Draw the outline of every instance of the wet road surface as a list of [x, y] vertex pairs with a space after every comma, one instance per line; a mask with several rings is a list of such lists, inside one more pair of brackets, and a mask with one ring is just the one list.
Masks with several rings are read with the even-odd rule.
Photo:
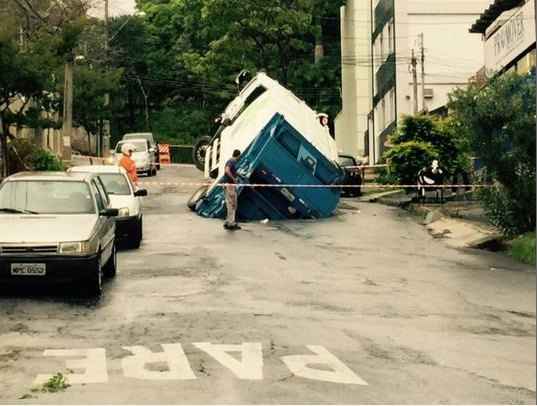
[[[344, 200], [336, 217], [321, 221], [246, 224], [241, 232], [227, 233], [219, 220], [202, 219], [189, 211], [185, 204], [195, 186], [183, 187], [166, 183], [201, 181], [200, 173], [190, 167], [165, 167], [157, 177], [144, 179], [150, 194], [145, 200], [144, 239], [141, 249], [120, 252], [117, 279], [106, 282], [103, 299], [95, 303], [73, 298], [68, 287], [52, 293], [20, 291], [2, 293], [0, 300], [0, 402], [65, 404], [90, 403], [126, 404], [231, 403], [535, 403], [535, 271], [499, 254], [468, 250], [456, 250], [429, 236], [425, 229], [399, 209]], [[35, 378], [62, 371], [73, 385], [57, 393], [31, 392]]]

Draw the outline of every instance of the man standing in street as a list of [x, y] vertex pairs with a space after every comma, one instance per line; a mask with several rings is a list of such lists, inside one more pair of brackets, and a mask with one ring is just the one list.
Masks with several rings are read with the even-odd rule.
[[138, 188], [138, 178], [137, 174], [136, 165], [133, 159], [132, 160], [132, 155], [135, 149], [133, 145], [127, 143], [127, 144], [122, 145], [121, 152], [122, 150], [122, 157], [119, 162], [119, 166], [125, 169], [129, 178], [134, 185]]
[[225, 175], [224, 182], [226, 185], [224, 188], [225, 199], [227, 211], [227, 218], [224, 224], [224, 228], [228, 230], [239, 230], [242, 228], [236, 223], [237, 201], [237, 188], [236, 186], [238, 182], [236, 166], [241, 154], [240, 150], [233, 150], [232, 158], [228, 160], [225, 166]]

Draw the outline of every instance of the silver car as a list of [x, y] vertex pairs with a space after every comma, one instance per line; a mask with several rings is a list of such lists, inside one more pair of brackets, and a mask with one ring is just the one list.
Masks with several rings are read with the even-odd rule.
[[116, 247], [114, 242], [115, 228], [114, 217], [118, 215], [118, 210], [110, 208], [110, 202], [100, 179], [95, 174], [54, 172], [24, 172], [6, 178], [0, 186], [0, 285], [20, 284], [75, 283], [83, 293], [92, 296], [99, 296], [102, 292], [103, 275], [111, 277], [115, 276], [117, 267]]
[[141, 133], [129, 133], [125, 134], [122, 138], [123, 141], [138, 139], [146, 139], [149, 143], [151, 148], [155, 153], [155, 160], [157, 169], [160, 170], [160, 158], [159, 154], [158, 145], [155, 141], [153, 134], [149, 132]]
[[122, 156], [122, 146], [125, 144], [130, 144], [135, 147], [132, 157], [136, 165], [137, 172], [146, 174], [148, 176], [155, 176], [157, 172], [154, 149], [150, 145], [149, 141], [142, 139], [130, 139], [126, 141], [120, 141], [116, 146], [113, 160], [115, 164], [118, 164]]

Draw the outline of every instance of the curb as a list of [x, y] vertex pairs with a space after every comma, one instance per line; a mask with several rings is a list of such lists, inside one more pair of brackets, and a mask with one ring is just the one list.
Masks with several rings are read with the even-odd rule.
[[382, 192], [377, 193], [370, 195], [361, 197], [357, 200], [360, 202], [376, 203], [380, 203], [388, 205], [394, 205], [398, 206], [393, 200], [389, 199], [384, 199], [391, 196], [395, 196], [402, 193], [403, 191], [399, 189], [393, 190]]

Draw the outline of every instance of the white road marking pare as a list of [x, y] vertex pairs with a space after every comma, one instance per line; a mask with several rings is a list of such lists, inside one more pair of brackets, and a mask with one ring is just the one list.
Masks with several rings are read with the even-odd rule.
[[[161, 344], [162, 351], [154, 352], [143, 346], [134, 346], [122, 347], [132, 354], [122, 358], [121, 363], [124, 377], [141, 380], [194, 380], [198, 378], [192, 370], [181, 343]], [[361, 378], [341, 361], [322, 346], [308, 344], [307, 348], [314, 354], [289, 355], [281, 357], [281, 361], [285, 364], [292, 374], [299, 378], [343, 384], [362, 385], [368, 385], [366, 381]], [[240, 345], [233, 345], [213, 344], [208, 342], [192, 343], [197, 348], [203, 351], [229, 370], [240, 380], [255, 380], [259, 381], [263, 379], [263, 352], [261, 343], [244, 343]], [[68, 384], [84, 384], [107, 383], [108, 379], [106, 352], [105, 348], [94, 348], [92, 349], [63, 349], [45, 350], [43, 355], [47, 357], [70, 357], [65, 361], [65, 365], [68, 370], [75, 370], [78, 372], [65, 374]], [[49, 380], [54, 374], [39, 374], [34, 381], [34, 385], [41, 385]], [[149, 369], [148, 366], [156, 363], [166, 364], [167, 368], [160, 370]], [[230, 353], [239, 353], [239, 357], [230, 355]], [[322, 365], [322, 369], [315, 367]]]

